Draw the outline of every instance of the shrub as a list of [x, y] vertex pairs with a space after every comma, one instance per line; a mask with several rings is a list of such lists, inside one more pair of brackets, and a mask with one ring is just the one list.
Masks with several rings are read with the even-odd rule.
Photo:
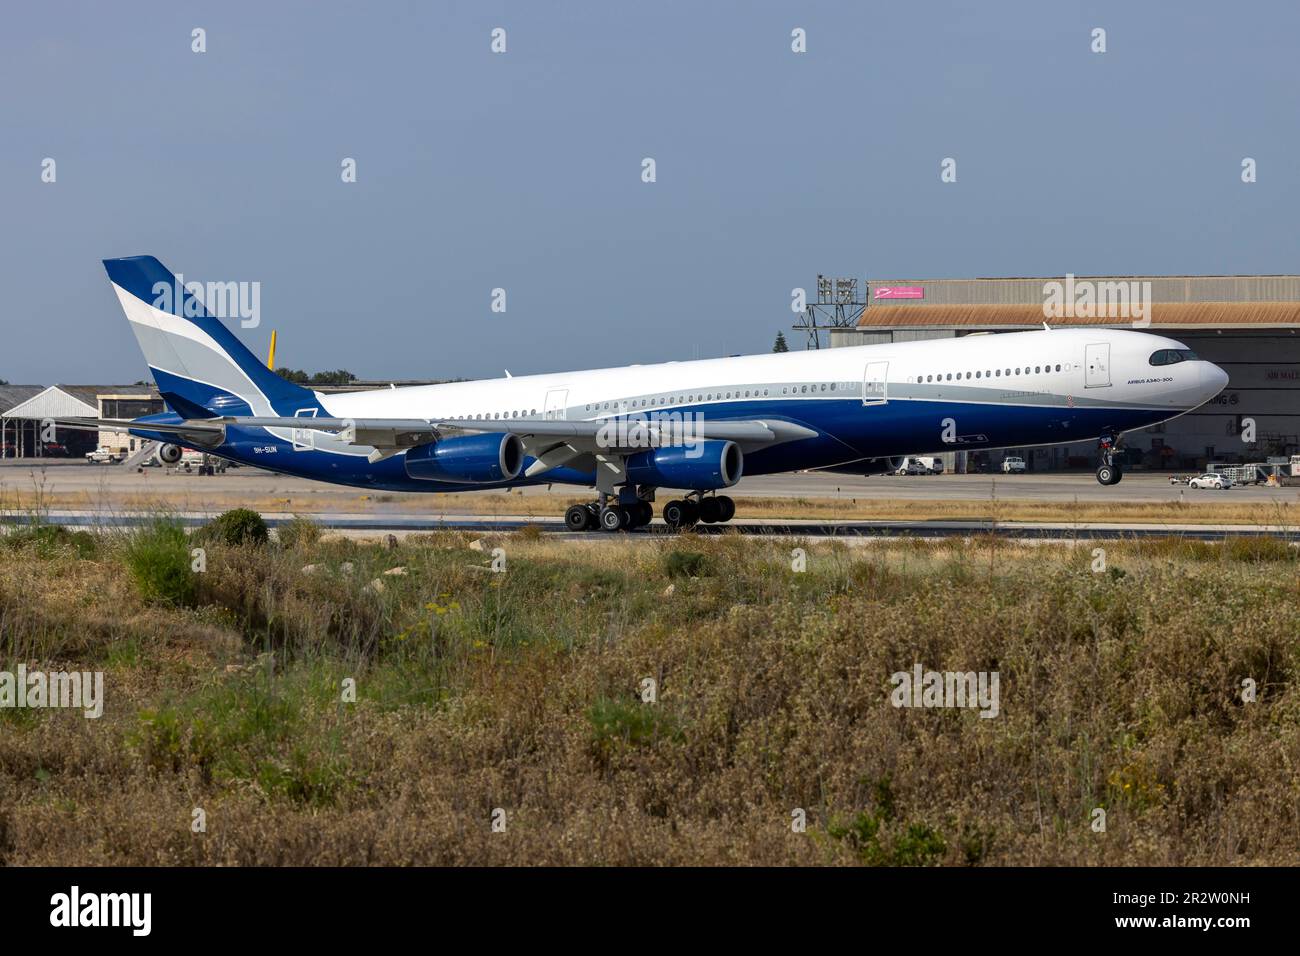
[[1229, 561], [1255, 563], [1281, 561], [1296, 561], [1300, 553], [1283, 538], [1270, 536], [1229, 536], [1221, 543], [1225, 558]]
[[57, 552], [64, 550], [74, 551], [79, 558], [92, 558], [96, 555], [98, 542], [94, 535], [84, 530], [74, 531], [60, 525], [38, 524], [14, 531], [0, 540], [12, 548], [33, 547], [41, 558], [53, 557]]
[[193, 603], [197, 582], [191, 567], [190, 545], [185, 530], [176, 519], [157, 518], [148, 524], [135, 530], [127, 539], [124, 555], [125, 563], [142, 599], [148, 602], [180, 606]]
[[604, 764], [621, 748], [650, 747], [660, 740], [681, 741], [684, 736], [676, 721], [657, 704], [644, 703], [638, 700], [615, 699], [601, 697], [586, 711], [591, 733], [591, 752], [598, 762]]
[[277, 530], [277, 535], [282, 547], [293, 549], [308, 547], [319, 542], [322, 534], [321, 526], [313, 520], [305, 516], [297, 515], [291, 520], [281, 525]]
[[669, 577], [701, 577], [709, 572], [709, 563], [708, 556], [701, 552], [684, 550], [670, 550], [663, 554], [663, 566], [666, 573]]
[[260, 546], [267, 542], [269, 535], [267, 525], [259, 513], [246, 508], [238, 508], [224, 512], [201, 528], [197, 536], [202, 542], [219, 542], [231, 546], [251, 545]]

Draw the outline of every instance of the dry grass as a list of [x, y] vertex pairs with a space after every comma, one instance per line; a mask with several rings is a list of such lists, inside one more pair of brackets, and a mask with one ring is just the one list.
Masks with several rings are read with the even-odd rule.
[[[0, 864], [1152, 864], [1294, 863], [1300, 856], [1300, 600], [1295, 547], [1252, 544], [1108, 543], [1105, 572], [1094, 573], [1092, 547], [1020, 547], [996, 540], [882, 543], [869, 549], [685, 535], [654, 543], [564, 544], [523, 534], [486, 539], [477, 551], [463, 534], [412, 537], [396, 550], [344, 541], [301, 542], [293, 549], [210, 549], [196, 608], [167, 610], [142, 604], [122, 566], [119, 542], [98, 540], [88, 555], [56, 540], [0, 548], [0, 666], [104, 669], [108, 703], [99, 721], [60, 711], [0, 711]], [[999, 671], [1002, 714], [988, 721], [970, 711], [893, 709], [888, 676], [918, 662], [935, 669]], [[791, 572], [791, 548], [807, 550], [807, 572]], [[1242, 703], [1242, 678], [1258, 682], [1259, 701]], [[638, 698], [645, 677], [657, 681], [657, 703]], [[357, 680], [357, 703], [339, 699], [344, 678]], [[1107, 832], [1090, 829], [1094, 808], [1107, 808]], [[207, 832], [190, 831], [194, 807], [207, 812]], [[791, 832], [794, 809], [807, 811], [807, 833]], [[505, 573], [487, 570], [495, 548], [504, 549]], [[506, 832], [491, 830], [493, 809], [505, 810]]]
[[[1231, 492], [1188, 492], [1190, 499], [1171, 501], [1059, 501], [1010, 497], [980, 500], [953, 498], [917, 499], [895, 498], [792, 498], [736, 497], [738, 519], [906, 520], [1027, 521], [1061, 523], [1130, 522], [1164, 524], [1268, 525], [1279, 528], [1300, 528], [1300, 495], [1274, 503], [1232, 501]], [[214, 513], [237, 507], [252, 508], [269, 517], [330, 513], [383, 515], [455, 515], [559, 517], [569, 505], [590, 499], [590, 495], [557, 491], [553, 493], [347, 494], [331, 488], [319, 494], [285, 496], [205, 492], [165, 496], [134, 493], [46, 492], [39, 494], [11, 488], [0, 500], [0, 507], [20, 513], [65, 509], [85, 509], [114, 512], [193, 511]], [[1014, 483], [1008, 488], [999, 488], [999, 494], [1015, 494]]]

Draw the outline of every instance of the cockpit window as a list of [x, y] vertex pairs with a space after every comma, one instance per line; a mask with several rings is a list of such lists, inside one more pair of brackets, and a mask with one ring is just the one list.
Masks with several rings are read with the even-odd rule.
[[1176, 364], [1181, 362], [1198, 360], [1198, 356], [1191, 349], [1162, 349], [1155, 352], [1149, 357], [1149, 364], [1153, 366], [1162, 366]]

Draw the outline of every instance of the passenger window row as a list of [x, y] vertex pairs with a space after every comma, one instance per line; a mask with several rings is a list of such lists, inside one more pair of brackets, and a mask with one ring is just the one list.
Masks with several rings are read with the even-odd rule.
[[467, 420], [487, 420], [512, 419], [535, 416], [537, 415], [537, 409], [519, 409], [502, 412], [488, 413], [472, 413], [467, 416], [453, 416], [456, 417], [463, 417]]
[[[776, 386], [750, 386], [717, 391], [673, 393], [627, 401], [622, 400], [588, 403], [583, 407], [589, 412], [612, 411], [616, 413], [647, 408], [657, 408], [694, 403], [769, 397]], [[843, 382], [821, 382], [781, 386], [781, 395], [838, 394], [848, 393], [855, 383]], [[538, 414], [536, 409], [519, 409], [500, 412], [471, 413], [467, 416], [455, 416], [473, 420], [489, 420], [514, 419], [534, 416]]]
[[924, 376], [924, 382], [939, 382], [956, 380], [990, 378], [1011, 377], [1025, 375], [1059, 372], [1063, 369], [1061, 364], [1050, 365], [1029, 366], [978, 371], [970, 371], [951, 373], [942, 373]]
[[[713, 392], [697, 392], [675, 393], [642, 399], [590, 403], [584, 406], [586, 411], [611, 411], [615, 412], [705, 402], [768, 397], [773, 394], [775, 386], [752, 386]], [[816, 383], [782, 385], [780, 395], [834, 394], [838, 395], [850, 391], [854, 383], [842, 382], [820, 382]]]

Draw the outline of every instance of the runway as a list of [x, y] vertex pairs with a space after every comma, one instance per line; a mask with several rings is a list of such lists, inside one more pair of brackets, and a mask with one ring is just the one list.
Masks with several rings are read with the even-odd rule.
[[[723, 526], [696, 525], [695, 533], [842, 539], [861, 542], [899, 537], [942, 538], [994, 535], [1010, 539], [1047, 541], [1110, 539], [1173, 535], [1216, 541], [1228, 536], [1297, 535], [1289, 514], [1300, 514], [1300, 487], [1240, 486], [1227, 491], [1195, 490], [1171, 484], [1165, 474], [1129, 474], [1119, 486], [1103, 487], [1088, 474], [892, 476], [857, 477], [812, 473], [749, 477], [728, 491], [741, 505], [741, 516]], [[271, 528], [305, 514], [332, 532], [359, 538], [450, 530], [505, 534], [530, 526], [574, 540], [609, 540], [604, 532], [567, 532], [562, 521], [563, 502], [585, 498], [585, 490], [564, 486], [451, 495], [386, 493], [321, 483], [246, 467], [211, 477], [153, 468], [139, 470], [62, 460], [35, 467], [30, 463], [0, 463], [0, 519], [13, 523], [27, 520], [32, 508], [14, 508], [14, 495], [39, 493], [44, 520], [73, 527], [132, 526], [162, 508], [193, 526], [230, 507], [247, 506], [261, 511]], [[1152, 512], [1140, 518], [1108, 520], [1107, 503]], [[620, 534], [651, 541], [671, 533], [658, 519], [649, 528]], [[1215, 507], [1242, 505], [1248, 516], [1218, 522]], [[1021, 505], [1020, 520], [997, 520], [999, 511]], [[925, 515], [929, 503], [947, 507], [947, 514]], [[1087, 520], [1070, 515], [1075, 505], [1088, 506]], [[870, 512], [888, 512], [904, 510], [903, 516], [875, 517]], [[773, 499], [781, 502], [778, 514], [766, 514]], [[1037, 520], [1045, 503], [1055, 512]], [[673, 495], [661, 491], [659, 505]]]
[[[1127, 472], [1119, 485], [1108, 487], [1098, 484], [1091, 472], [1006, 475], [854, 476], [815, 472], [802, 472], [777, 475], [748, 476], [726, 492], [734, 498], [806, 498], [866, 500], [910, 500], [933, 499], [985, 501], [997, 498], [1038, 501], [1121, 502], [1253, 502], [1298, 501], [1299, 487], [1238, 486], [1227, 492], [1195, 491], [1170, 483], [1168, 473]], [[178, 495], [296, 496], [321, 501], [368, 494], [364, 488], [333, 485], [249, 467], [234, 468], [223, 475], [202, 476], [158, 468], [128, 469], [111, 465], [92, 465], [70, 459], [50, 459], [40, 462], [0, 460], [0, 487], [32, 488], [34, 482], [46, 482], [50, 492], [119, 493]], [[571, 498], [584, 494], [581, 488], [540, 485], [511, 490], [510, 494], [526, 497], [558, 495]], [[395, 493], [394, 501], [416, 503], [442, 500], [443, 495]]]
[[[1233, 537], [1283, 536], [1300, 542], [1300, 529], [1265, 525], [1207, 525], [1151, 523], [1095, 523], [959, 521], [849, 521], [736, 519], [723, 525], [696, 525], [690, 533], [803, 538], [846, 539], [863, 543], [873, 540], [905, 538], [965, 538], [991, 535], [1012, 540], [1041, 541], [1111, 540], [1172, 536], [1212, 541]], [[620, 536], [649, 540], [677, 534], [658, 521], [645, 528], [613, 534], [598, 531], [569, 533], [560, 517], [513, 515], [394, 515], [372, 516], [338, 513], [313, 514], [312, 518], [332, 533], [360, 539], [392, 534], [399, 538], [412, 534], [455, 531], [489, 534], [512, 533], [528, 527], [575, 541], [609, 540]], [[53, 510], [42, 516], [42, 520], [75, 529], [130, 528], [152, 519], [154, 513], [81, 510]], [[217, 512], [177, 512], [172, 515], [187, 526], [196, 527], [216, 516]], [[263, 514], [272, 529], [294, 520], [294, 514]], [[0, 521], [20, 525], [29, 518], [20, 512], [0, 512]]]

